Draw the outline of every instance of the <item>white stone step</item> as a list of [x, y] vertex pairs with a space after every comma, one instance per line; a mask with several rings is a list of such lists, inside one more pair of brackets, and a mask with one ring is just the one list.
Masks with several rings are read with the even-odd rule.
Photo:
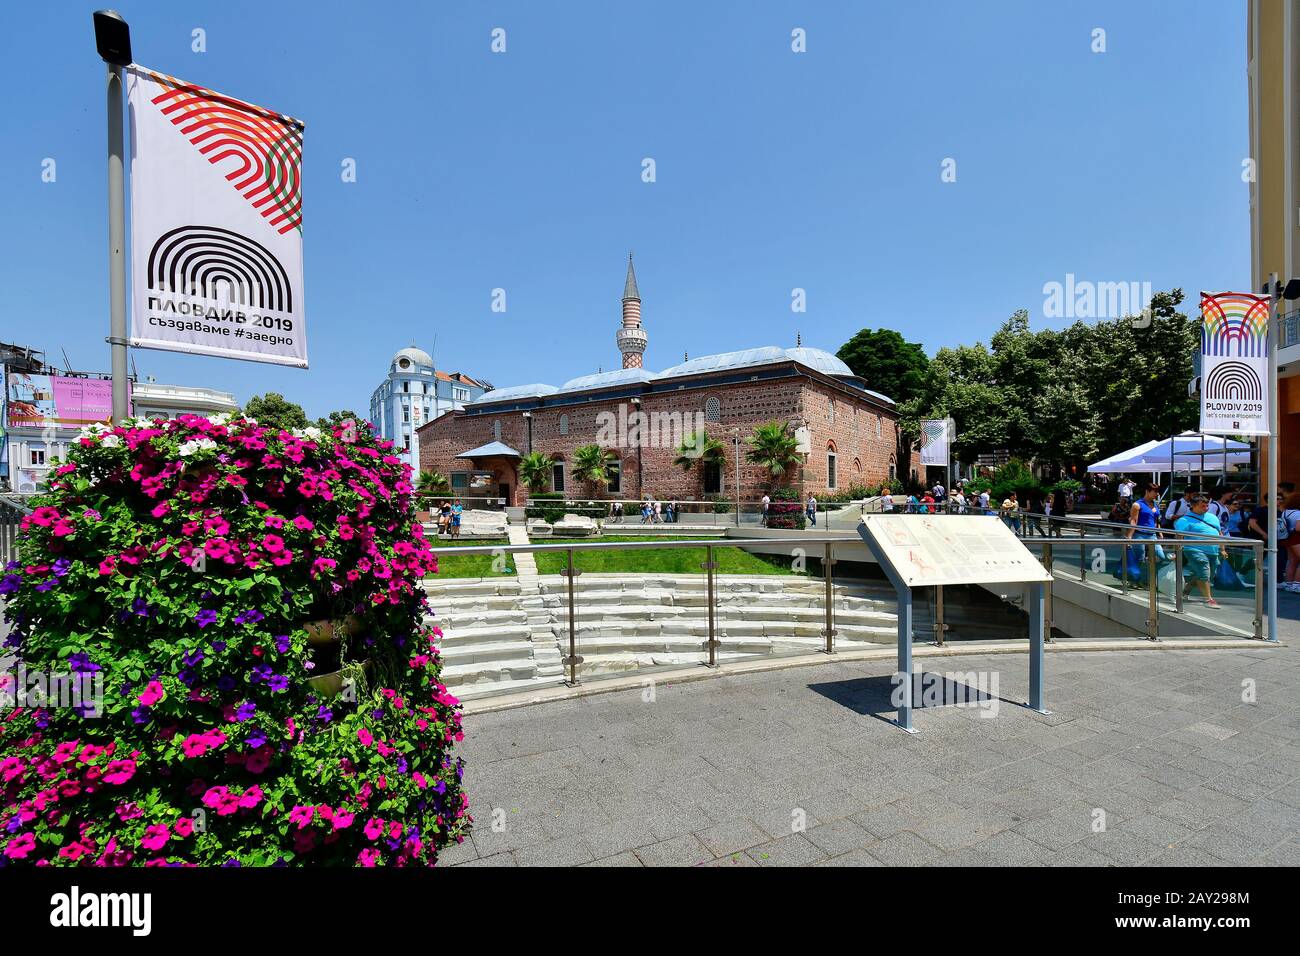
[[439, 645], [446, 649], [484, 643], [492, 643], [509, 640], [527, 642], [531, 639], [532, 628], [525, 622], [485, 626], [464, 626], [453, 629], [443, 627], [443, 637]]
[[530, 640], [512, 640], [504, 638], [500, 640], [484, 641], [458, 645], [454, 644], [442, 648], [442, 657], [447, 666], [456, 666], [493, 661], [528, 661], [535, 671], [535, 665], [532, 661], [533, 647]]
[[487, 662], [475, 662], [464, 664], [446, 664], [441, 673], [442, 682], [451, 689], [476, 685], [486, 682], [533, 680], [538, 675], [535, 663], [531, 660], [503, 660]]
[[440, 612], [424, 618], [425, 623], [440, 626], [445, 632], [452, 633], [463, 627], [492, 627], [526, 623], [529, 615], [523, 608], [511, 607], [498, 609], [460, 608], [451, 612]]
[[534, 687], [550, 687], [562, 683], [563, 679], [560, 675], [539, 675], [534, 677], [521, 679], [485, 680], [448, 686], [454, 696], [462, 700], [468, 700], [498, 694], [527, 690]]

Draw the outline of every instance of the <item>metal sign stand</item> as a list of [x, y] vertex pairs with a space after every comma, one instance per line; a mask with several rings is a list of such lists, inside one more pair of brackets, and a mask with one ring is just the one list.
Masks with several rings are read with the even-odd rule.
[[[913, 622], [913, 600], [912, 587], [904, 581], [888, 556], [864, 527], [859, 526], [859, 534], [895, 589], [898, 605], [898, 650], [896, 680], [901, 683], [902, 693], [898, 708], [897, 727], [910, 734], [919, 732], [913, 726], [912, 710], [916, 707], [912, 644]], [[1030, 690], [1026, 708], [1045, 716], [1053, 713], [1044, 707], [1044, 663], [1045, 583], [1029, 582], [1029, 668]]]

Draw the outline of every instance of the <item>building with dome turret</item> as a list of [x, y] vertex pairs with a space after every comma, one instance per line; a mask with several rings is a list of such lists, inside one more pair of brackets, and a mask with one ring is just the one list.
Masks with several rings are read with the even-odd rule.
[[392, 359], [387, 377], [372, 393], [370, 405], [370, 419], [383, 437], [393, 441], [398, 454], [414, 467], [419, 460], [417, 431], [420, 426], [443, 414], [463, 407], [486, 392], [490, 386], [459, 372], [448, 373], [437, 370], [430, 354], [412, 345], [397, 352]]
[[[774, 420], [786, 424], [798, 439], [804, 461], [781, 480], [804, 494], [834, 492], [854, 486], [877, 486], [889, 478], [906, 479], [920, 467], [916, 454], [899, 463], [898, 411], [892, 399], [875, 391], [834, 354], [796, 342], [794, 347], [765, 346], [691, 358], [656, 373], [642, 365], [650, 338], [642, 323], [640, 297], [630, 255], [622, 302], [622, 320], [614, 338], [622, 358], [621, 369], [575, 377], [559, 385], [534, 383], [494, 389], [417, 427], [420, 468], [449, 475], [453, 493], [466, 497], [498, 498], [516, 506], [527, 502], [518, 467], [521, 457], [537, 450], [554, 460], [548, 490], [583, 498], [595, 491], [574, 481], [569, 471], [575, 450], [594, 443], [612, 453], [604, 497], [627, 499], [698, 500], [724, 496], [755, 500], [772, 487], [772, 477], [745, 460], [746, 440], [757, 426]], [[684, 469], [676, 462], [682, 442], [700, 431], [724, 445], [723, 462]]]

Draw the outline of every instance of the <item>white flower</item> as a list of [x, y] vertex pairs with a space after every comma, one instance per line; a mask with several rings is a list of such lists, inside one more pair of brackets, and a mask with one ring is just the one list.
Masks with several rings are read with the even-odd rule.
[[208, 420], [215, 425], [223, 426], [230, 421], [231, 417], [230, 413], [218, 413], [208, 417]]
[[111, 430], [109, 426], [103, 423], [93, 423], [83, 426], [80, 430], [79, 437], [84, 438], [96, 438], [106, 432]]
[[295, 428], [290, 432], [297, 438], [305, 438], [313, 441], [318, 440], [321, 436], [321, 430], [314, 426], [309, 426], [305, 428]]
[[216, 442], [207, 438], [202, 438], [195, 440], [190, 440], [183, 443], [179, 446], [178, 452], [181, 457], [188, 457], [199, 451], [214, 450], [217, 446]]
[[119, 436], [112, 434], [108, 434], [101, 440], [101, 446], [107, 448], [115, 448], [121, 446], [121, 440]]

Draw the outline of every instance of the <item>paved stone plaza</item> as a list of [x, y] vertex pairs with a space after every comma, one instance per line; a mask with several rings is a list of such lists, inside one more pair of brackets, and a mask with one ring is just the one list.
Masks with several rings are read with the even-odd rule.
[[[1239, 650], [1048, 653], [1046, 717], [1015, 706], [1028, 692], [1027, 657], [980, 655], [925, 660], [926, 672], [997, 671], [1001, 701], [996, 718], [969, 707], [916, 710], [914, 737], [888, 724], [891, 664], [872, 661], [797, 668], [656, 687], [652, 703], [638, 689], [469, 716], [462, 751], [468, 762], [466, 781], [476, 822], [473, 838], [444, 854], [444, 862], [462, 865], [1189, 865], [1300, 865], [1300, 650], [1294, 646], [1271, 650], [1245, 641]], [[1281, 638], [1300, 645], [1300, 600], [1287, 596]], [[1254, 681], [1255, 703], [1243, 702], [1243, 681]], [[1105, 813], [1105, 831], [1093, 832], [1099, 810]]]

